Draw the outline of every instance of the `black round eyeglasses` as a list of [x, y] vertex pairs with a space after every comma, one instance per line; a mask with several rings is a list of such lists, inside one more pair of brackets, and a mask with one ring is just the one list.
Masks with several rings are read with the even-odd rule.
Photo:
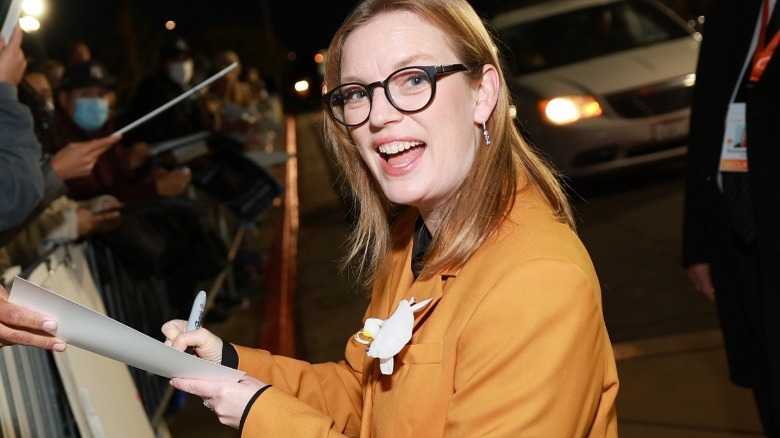
[[385, 80], [366, 84], [355, 82], [344, 83], [331, 90], [322, 97], [330, 112], [337, 121], [347, 126], [359, 126], [368, 120], [372, 106], [373, 89], [382, 86], [386, 97], [393, 107], [402, 112], [406, 113], [420, 111], [429, 105], [435, 94], [437, 79], [440, 75], [468, 70], [465, 64], [451, 64], [435, 66], [411, 66], [402, 68], [391, 73]]

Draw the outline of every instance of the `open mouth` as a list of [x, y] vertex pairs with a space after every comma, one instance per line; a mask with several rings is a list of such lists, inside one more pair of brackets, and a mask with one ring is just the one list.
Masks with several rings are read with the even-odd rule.
[[378, 151], [386, 162], [393, 167], [402, 167], [412, 162], [422, 154], [426, 145], [422, 142], [417, 141], [413, 142], [395, 142], [382, 145], [378, 147]]

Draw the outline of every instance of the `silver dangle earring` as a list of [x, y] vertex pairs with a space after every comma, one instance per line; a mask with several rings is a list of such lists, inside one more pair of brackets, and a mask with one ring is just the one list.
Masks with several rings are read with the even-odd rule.
[[483, 128], [483, 134], [487, 145], [490, 145], [491, 143], [490, 135], [487, 129], [486, 125], [486, 121], [483, 117], [483, 124], [482, 122]]

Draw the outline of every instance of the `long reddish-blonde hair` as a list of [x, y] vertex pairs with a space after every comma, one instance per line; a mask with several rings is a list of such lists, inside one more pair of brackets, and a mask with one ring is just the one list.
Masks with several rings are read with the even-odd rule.
[[[510, 98], [497, 48], [483, 21], [466, 0], [365, 0], [354, 9], [335, 35], [329, 47], [324, 88], [330, 89], [340, 84], [343, 47], [351, 33], [381, 13], [403, 10], [414, 13], [443, 31], [461, 62], [467, 66], [470, 80], [480, 81], [483, 65], [496, 65], [500, 79], [499, 99], [487, 125], [492, 144], [478, 146], [473, 166], [459, 189], [448, 201], [445, 213], [428, 251], [421, 277], [426, 278], [446, 268], [456, 268], [462, 266], [499, 224], [513, 206], [520, 177], [542, 192], [560, 220], [574, 227], [570, 205], [559, 181], [558, 174], [522, 138], [510, 114]], [[363, 161], [346, 128], [325, 114], [323, 128], [326, 142], [339, 167], [356, 215], [356, 222], [350, 237], [345, 265], [354, 268], [367, 286], [385, 279], [387, 261], [392, 245], [390, 226], [402, 206], [394, 205], [388, 200]]]

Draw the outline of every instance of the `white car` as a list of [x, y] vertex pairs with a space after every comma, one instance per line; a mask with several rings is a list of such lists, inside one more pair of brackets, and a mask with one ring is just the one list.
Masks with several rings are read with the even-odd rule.
[[571, 177], [580, 177], [683, 156], [686, 152], [691, 96], [701, 36], [670, 10], [654, 0], [551, 0], [497, 15], [491, 21], [506, 55], [517, 120], [528, 140], [546, 153], [560, 170]]

